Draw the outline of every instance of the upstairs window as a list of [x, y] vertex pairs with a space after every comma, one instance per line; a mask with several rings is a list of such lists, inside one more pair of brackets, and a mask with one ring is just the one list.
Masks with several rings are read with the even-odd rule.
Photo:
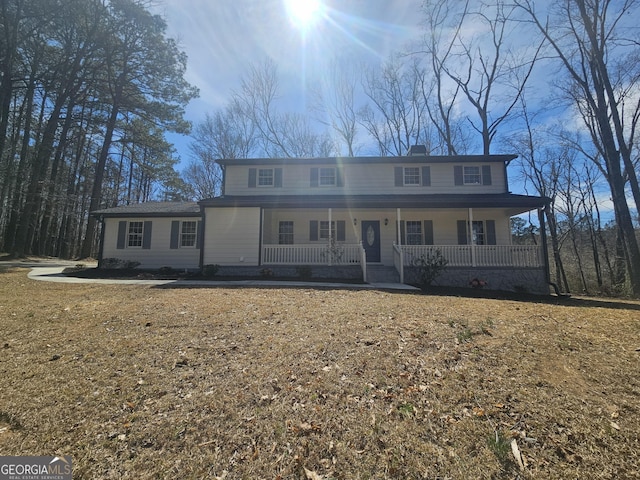
[[431, 186], [431, 173], [430, 166], [426, 165], [421, 166], [414, 166], [406, 167], [398, 166], [394, 167], [394, 183], [396, 187], [413, 186], [421, 186], [426, 187]]
[[144, 222], [140, 221], [133, 221], [129, 223], [128, 234], [128, 238], [127, 247], [142, 247], [143, 243], [143, 228]]
[[463, 166], [463, 183], [466, 185], [480, 185], [482, 177], [481, 176], [481, 170], [479, 166]]
[[319, 168], [319, 186], [336, 186], [336, 172], [335, 168]]
[[195, 247], [196, 245], [197, 221], [184, 221], [181, 223], [180, 246], [183, 247]]
[[421, 176], [419, 167], [404, 167], [403, 184], [406, 186], [410, 186], [414, 185], [419, 186], [421, 185]]
[[476, 185], [483, 185], [485, 186], [492, 185], [492, 170], [490, 165], [481, 165], [483, 166], [474, 165], [468, 166], [456, 165], [454, 168], [454, 185], [460, 186], [465, 185], [475, 186]]
[[274, 185], [274, 169], [258, 169], [258, 186], [262, 186], [269, 187]]

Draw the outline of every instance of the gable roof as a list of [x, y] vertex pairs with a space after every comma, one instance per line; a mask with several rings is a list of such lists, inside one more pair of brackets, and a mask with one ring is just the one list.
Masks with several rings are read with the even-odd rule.
[[200, 205], [196, 202], [156, 202], [152, 201], [103, 209], [92, 212], [92, 215], [100, 217], [137, 217], [141, 216], [150, 217], [170, 217], [174, 216], [195, 217], [201, 217]]

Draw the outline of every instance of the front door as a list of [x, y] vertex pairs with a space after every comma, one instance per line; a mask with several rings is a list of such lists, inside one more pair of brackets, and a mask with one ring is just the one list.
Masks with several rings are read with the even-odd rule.
[[380, 262], [381, 258], [380, 229], [380, 221], [361, 221], [362, 237], [362, 243], [366, 253], [367, 262]]

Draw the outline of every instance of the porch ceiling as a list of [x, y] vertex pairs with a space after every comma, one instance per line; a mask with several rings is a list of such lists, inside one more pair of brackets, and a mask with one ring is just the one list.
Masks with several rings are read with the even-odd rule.
[[509, 209], [518, 213], [541, 207], [549, 202], [549, 198], [510, 194], [448, 194], [426, 195], [413, 194], [408, 195], [294, 195], [268, 196], [264, 195], [252, 196], [226, 196], [203, 200], [199, 203], [204, 207], [252, 207], [275, 208], [422, 208], [498, 208]]

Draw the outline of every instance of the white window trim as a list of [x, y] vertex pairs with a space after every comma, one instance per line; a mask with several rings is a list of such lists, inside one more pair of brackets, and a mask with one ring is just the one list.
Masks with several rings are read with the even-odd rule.
[[[470, 166], [466, 165], [468, 166], [463, 166], [463, 170], [462, 175], [463, 185], [469, 185], [471, 186], [482, 185], [482, 168], [479, 166]], [[466, 179], [467, 176], [466, 169], [472, 169], [470, 168], [477, 169], [478, 169], [477, 177], [479, 178], [478, 182], [467, 182]], [[473, 176], [477, 175], [475, 173], [473, 174], [468, 174], [470, 175], [475, 175]]]
[[[195, 249], [197, 244], [197, 221], [180, 221], [180, 230], [178, 246], [180, 248], [191, 249]], [[189, 232], [190, 233], [184, 233], [184, 223], [195, 223], [195, 229], [193, 233]], [[193, 245], [184, 245], [183, 243], [184, 235], [193, 235], [194, 240]]]
[[[405, 241], [406, 245], [424, 245], [424, 241], [423, 222], [420, 220], [405, 220]], [[413, 223], [418, 226], [419, 232], [415, 233], [409, 233], [409, 223]], [[419, 243], [409, 243], [409, 236], [414, 236], [417, 238], [419, 235]]]
[[[403, 167], [403, 186], [410, 187], [418, 187], [422, 185], [421, 172], [420, 167]], [[407, 170], [409, 169], [416, 169], [417, 171], [417, 183], [407, 183], [406, 178], [407, 180]]]
[[[127, 235], [125, 244], [125, 248], [130, 249], [128, 248], [135, 249], [142, 249], [144, 241], [144, 221], [129, 221], [127, 224]], [[137, 233], [133, 235], [139, 236], [140, 240], [140, 245], [131, 245], [131, 224], [141, 224], [142, 228], [139, 234]]]
[[[337, 172], [336, 168], [332, 167], [319, 167], [318, 172], [318, 186], [321, 187], [333, 187], [337, 186]], [[331, 183], [322, 183], [323, 176], [322, 174], [323, 170], [326, 171], [332, 171], [333, 182]]]
[[[275, 183], [275, 172], [273, 168], [259, 168], [257, 172], [256, 185], [258, 187], [263, 188], [267, 188], [274, 187]], [[261, 184], [260, 182], [261, 176], [261, 172], [267, 172], [268, 170], [271, 174], [270, 178], [272, 183], [268, 184]]]
[[[329, 220], [321, 220], [318, 224], [318, 241], [325, 241], [329, 239]], [[332, 219], [330, 228], [331, 236], [335, 239], [337, 239], [336, 225], [336, 221]], [[327, 224], [325, 229], [322, 228], [323, 224]], [[327, 233], [323, 237], [323, 231]]]

